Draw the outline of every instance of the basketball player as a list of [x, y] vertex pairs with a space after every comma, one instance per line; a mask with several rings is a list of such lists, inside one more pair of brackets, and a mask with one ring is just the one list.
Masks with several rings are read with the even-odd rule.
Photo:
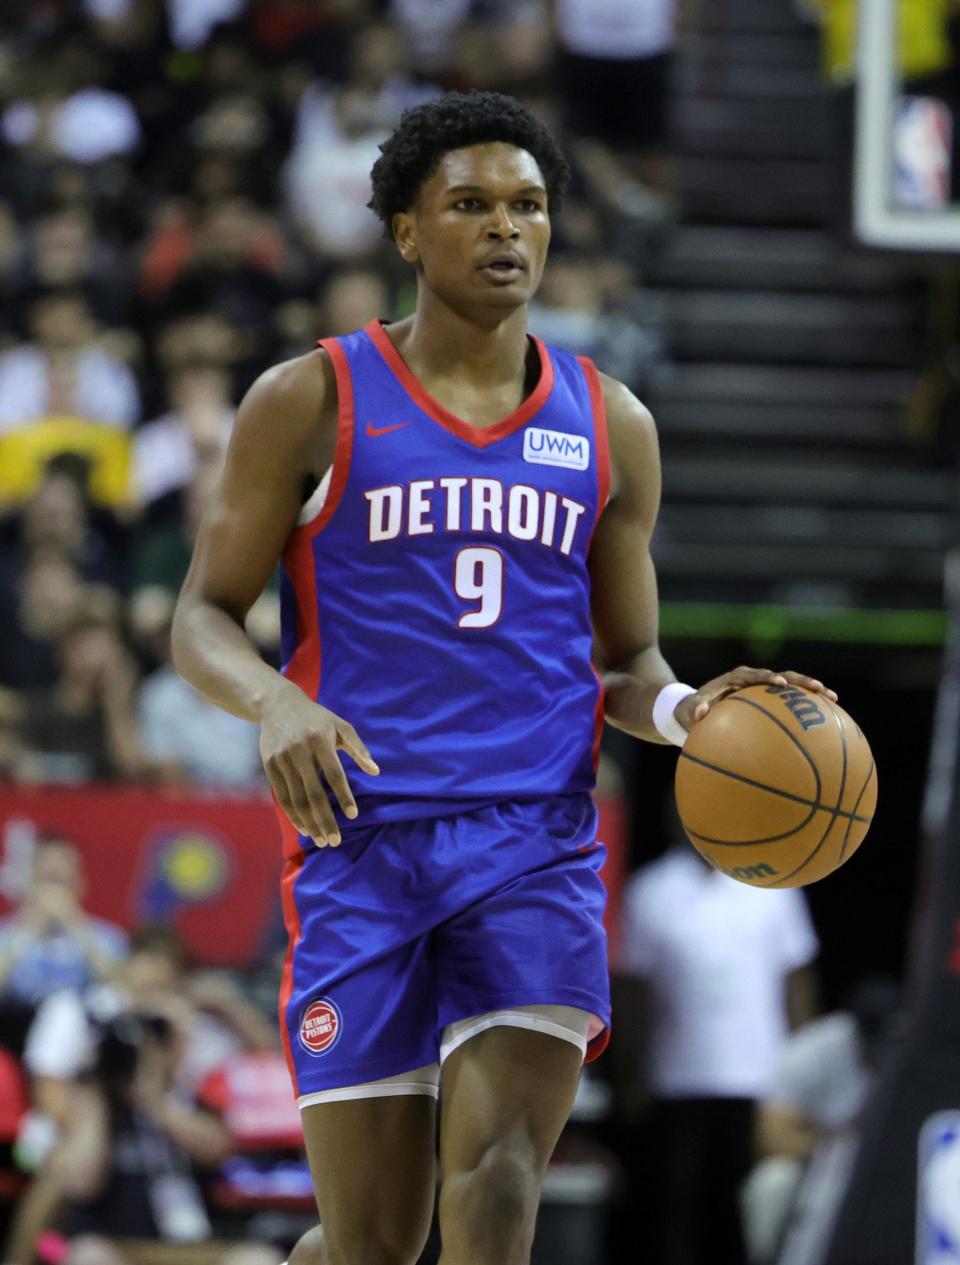
[[[415, 1265], [429, 1230], [435, 1190], [435, 1109], [440, 1090], [439, 1213], [444, 1265], [520, 1265], [528, 1261], [542, 1176], [575, 1096], [581, 1065], [605, 1046], [610, 1021], [601, 864], [591, 792], [603, 719], [644, 740], [679, 742], [716, 699], [754, 682], [823, 686], [799, 674], [741, 668], [694, 690], [676, 683], [657, 646], [657, 594], [649, 549], [660, 493], [654, 422], [639, 400], [584, 359], [547, 347], [527, 334], [527, 304], [537, 290], [568, 171], [554, 140], [529, 113], [504, 95], [447, 95], [407, 113], [374, 167], [372, 204], [418, 281], [416, 313], [391, 325], [378, 322], [264, 374], [241, 405], [221, 483], [209, 505], [175, 619], [175, 663], [184, 676], [221, 707], [261, 725], [261, 751], [285, 829], [283, 903], [291, 940], [280, 1004], [284, 1043], [301, 1109], [322, 1226], [294, 1249], [295, 1265]], [[282, 556], [284, 673], [264, 665], [244, 633], [244, 618]], [[593, 627], [607, 668], [602, 684], [590, 662]]]

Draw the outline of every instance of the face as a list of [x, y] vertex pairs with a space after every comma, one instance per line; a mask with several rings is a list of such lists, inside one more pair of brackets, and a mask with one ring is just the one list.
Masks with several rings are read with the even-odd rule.
[[158, 949], [143, 948], [131, 953], [125, 964], [125, 980], [130, 991], [136, 997], [141, 998], [175, 991], [180, 982], [181, 973], [179, 965], [172, 957]]
[[331, 334], [346, 334], [363, 326], [387, 311], [389, 304], [386, 288], [381, 278], [372, 272], [358, 270], [335, 277], [328, 286], [323, 298], [324, 328], [330, 330]]
[[394, 217], [394, 233], [402, 258], [418, 267], [422, 282], [455, 311], [473, 315], [485, 310], [498, 320], [529, 301], [539, 286], [551, 234], [544, 176], [530, 153], [500, 141], [451, 151], [443, 156], [437, 171], [425, 182], [412, 209]]
[[82, 298], [67, 295], [38, 300], [30, 311], [31, 330], [35, 341], [48, 351], [72, 350], [87, 341], [92, 333], [88, 310]]
[[68, 551], [86, 531], [86, 509], [81, 492], [74, 480], [62, 473], [50, 473], [41, 481], [25, 511], [24, 531], [27, 539], [32, 545], [45, 544], [59, 546]]
[[31, 878], [31, 884], [34, 888], [55, 886], [63, 888], [75, 894], [79, 894], [82, 886], [82, 876], [79, 856], [70, 844], [57, 842], [45, 844], [37, 848], [34, 857]]

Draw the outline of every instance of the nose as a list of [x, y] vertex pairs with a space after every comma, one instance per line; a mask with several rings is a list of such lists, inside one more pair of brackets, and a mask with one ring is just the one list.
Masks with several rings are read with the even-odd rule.
[[518, 230], [514, 224], [509, 213], [509, 208], [504, 204], [497, 204], [491, 217], [486, 230], [488, 238], [492, 240], [503, 240], [509, 238], [517, 238]]

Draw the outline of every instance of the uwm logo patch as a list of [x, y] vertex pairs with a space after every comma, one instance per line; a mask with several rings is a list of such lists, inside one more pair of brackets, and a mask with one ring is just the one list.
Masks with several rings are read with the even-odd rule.
[[583, 470], [588, 468], [590, 457], [590, 441], [583, 436], [540, 428], [530, 427], [525, 431], [523, 457], [526, 462]]
[[333, 1003], [324, 997], [311, 1002], [302, 1013], [299, 1034], [300, 1045], [311, 1055], [321, 1055], [329, 1051], [337, 1042], [341, 1033], [342, 1023], [339, 1011]]

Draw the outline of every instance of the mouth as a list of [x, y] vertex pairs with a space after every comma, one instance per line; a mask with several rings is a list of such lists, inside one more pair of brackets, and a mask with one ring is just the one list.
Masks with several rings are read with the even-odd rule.
[[480, 266], [479, 271], [493, 283], [499, 285], [509, 284], [518, 280], [525, 270], [524, 266], [519, 257], [511, 253], [506, 253], [494, 256]]

